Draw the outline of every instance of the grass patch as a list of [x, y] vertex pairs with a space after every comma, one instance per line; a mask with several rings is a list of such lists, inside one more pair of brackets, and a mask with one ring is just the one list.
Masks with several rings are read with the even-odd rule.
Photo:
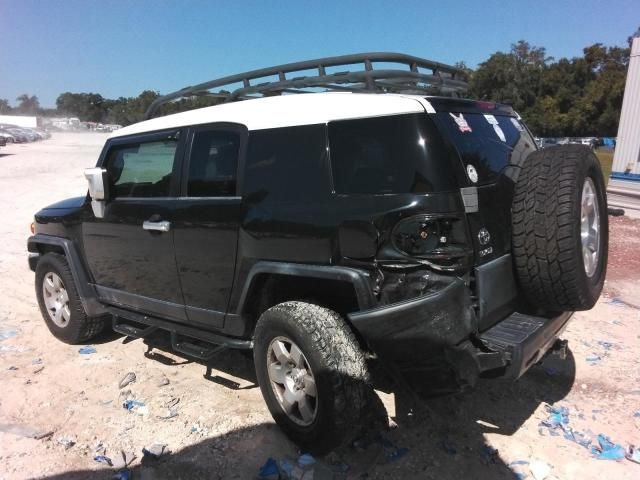
[[605, 183], [608, 183], [609, 177], [611, 173], [614, 153], [613, 150], [598, 149], [595, 153], [598, 158], [600, 162], [604, 177], [605, 177]]

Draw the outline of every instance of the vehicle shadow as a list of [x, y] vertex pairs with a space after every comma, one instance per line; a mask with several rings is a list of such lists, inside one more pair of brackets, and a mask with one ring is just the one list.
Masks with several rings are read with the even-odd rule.
[[[495, 450], [487, 442], [486, 433], [512, 436], [532, 415], [543, 402], [551, 404], [563, 399], [570, 390], [575, 378], [575, 362], [569, 350], [566, 361], [550, 356], [543, 365], [535, 366], [517, 382], [509, 383], [496, 380], [481, 380], [474, 390], [466, 393], [424, 398], [416, 403], [414, 396], [401, 387], [390, 390], [394, 397], [395, 410], [387, 409], [378, 395], [373, 395], [366, 430], [360, 440], [317, 459], [323, 470], [315, 473], [313, 478], [332, 479], [423, 478], [432, 479], [455, 478], [492, 479], [499, 478], [512, 479], [516, 476], [509, 464], [515, 460], [527, 461], [530, 453], [518, 458], [516, 451], [526, 452], [528, 447], [509, 449], [508, 455]], [[260, 467], [270, 457], [280, 460], [287, 458], [294, 462], [300, 452], [272, 422], [236, 429], [171, 452], [155, 460], [145, 459], [131, 468], [131, 479], [167, 479], [256, 478]], [[215, 377], [213, 370], [237, 377], [256, 385], [251, 358], [238, 352], [228, 352], [207, 362], [199, 361], [206, 370], [205, 377]], [[70, 471], [46, 477], [53, 480], [113, 478], [114, 469]], [[160, 343], [152, 342], [148, 358], [157, 360], [166, 353], [177, 354]], [[237, 382], [215, 382], [233, 390], [242, 389]], [[412, 405], [411, 409], [402, 409], [403, 405]]]

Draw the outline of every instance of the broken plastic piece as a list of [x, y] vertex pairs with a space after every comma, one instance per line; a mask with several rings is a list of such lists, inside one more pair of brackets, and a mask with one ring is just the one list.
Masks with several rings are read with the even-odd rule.
[[128, 385], [135, 382], [136, 380], [136, 376], [134, 372], [128, 372], [121, 380], [119, 383], [119, 387], [120, 389], [124, 388]]
[[93, 354], [97, 352], [97, 350], [92, 346], [83, 346], [85, 347], [81, 347], [78, 351], [79, 353], [84, 355]]
[[625, 452], [623, 447], [619, 444], [615, 444], [607, 437], [600, 433], [597, 438], [598, 442], [598, 446], [592, 447], [591, 453], [596, 458], [600, 460], [620, 460], [625, 458]]
[[157, 459], [168, 452], [166, 444], [155, 443], [142, 449], [143, 456], [146, 458], [150, 458]]
[[259, 479], [271, 479], [269, 478], [278, 479], [279, 477], [279, 470], [277, 462], [273, 458], [269, 457], [266, 461], [264, 465], [260, 468], [258, 476]]
[[111, 466], [113, 466], [112, 460], [108, 457], [104, 455], [98, 455], [94, 457], [94, 461], [105, 464]]

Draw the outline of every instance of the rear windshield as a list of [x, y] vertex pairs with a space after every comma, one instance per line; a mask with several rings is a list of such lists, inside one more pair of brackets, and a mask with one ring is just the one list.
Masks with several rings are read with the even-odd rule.
[[455, 190], [455, 178], [442, 139], [431, 119], [425, 114], [407, 114], [382, 117], [330, 122], [328, 127], [331, 163], [335, 193], [343, 194], [394, 194], [411, 193], [420, 194], [438, 191]]
[[529, 153], [536, 148], [533, 140], [520, 121], [514, 117], [502, 115], [494, 115], [475, 113], [440, 112], [435, 115], [436, 122], [445, 136], [449, 138], [458, 152], [465, 167], [473, 164], [478, 174], [478, 184], [492, 183], [508, 164], [520, 164]]

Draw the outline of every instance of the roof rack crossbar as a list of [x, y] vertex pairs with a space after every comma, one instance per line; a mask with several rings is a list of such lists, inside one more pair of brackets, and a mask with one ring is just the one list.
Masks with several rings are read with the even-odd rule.
[[[225, 98], [226, 102], [284, 93], [303, 93], [304, 89], [323, 88], [330, 91], [371, 92], [380, 93], [384, 92], [405, 93], [409, 90], [418, 93], [432, 94], [436, 91], [451, 93], [464, 92], [469, 87], [464, 80], [464, 72], [454, 67], [437, 62], [399, 53], [362, 53], [349, 55], [330, 57], [287, 64], [250, 71], [213, 80], [185, 88], [158, 98], [152, 103], [145, 114], [145, 119], [151, 118], [160, 106], [180, 98], [204, 95]], [[362, 65], [361, 70], [335, 72], [327, 73], [327, 67], [353, 66]], [[376, 69], [375, 63], [380, 63], [404, 65], [408, 69], [392, 68]], [[239, 84], [243, 85], [228, 92], [211, 92], [211, 90]], [[265, 81], [265, 77], [277, 77], [278, 81]], [[316, 76], [309, 76], [308, 71], [317, 71]], [[422, 73], [420, 69], [429, 70], [431, 73]], [[261, 81], [253, 85], [251, 81]], [[297, 73], [303, 75], [293, 76]]]

